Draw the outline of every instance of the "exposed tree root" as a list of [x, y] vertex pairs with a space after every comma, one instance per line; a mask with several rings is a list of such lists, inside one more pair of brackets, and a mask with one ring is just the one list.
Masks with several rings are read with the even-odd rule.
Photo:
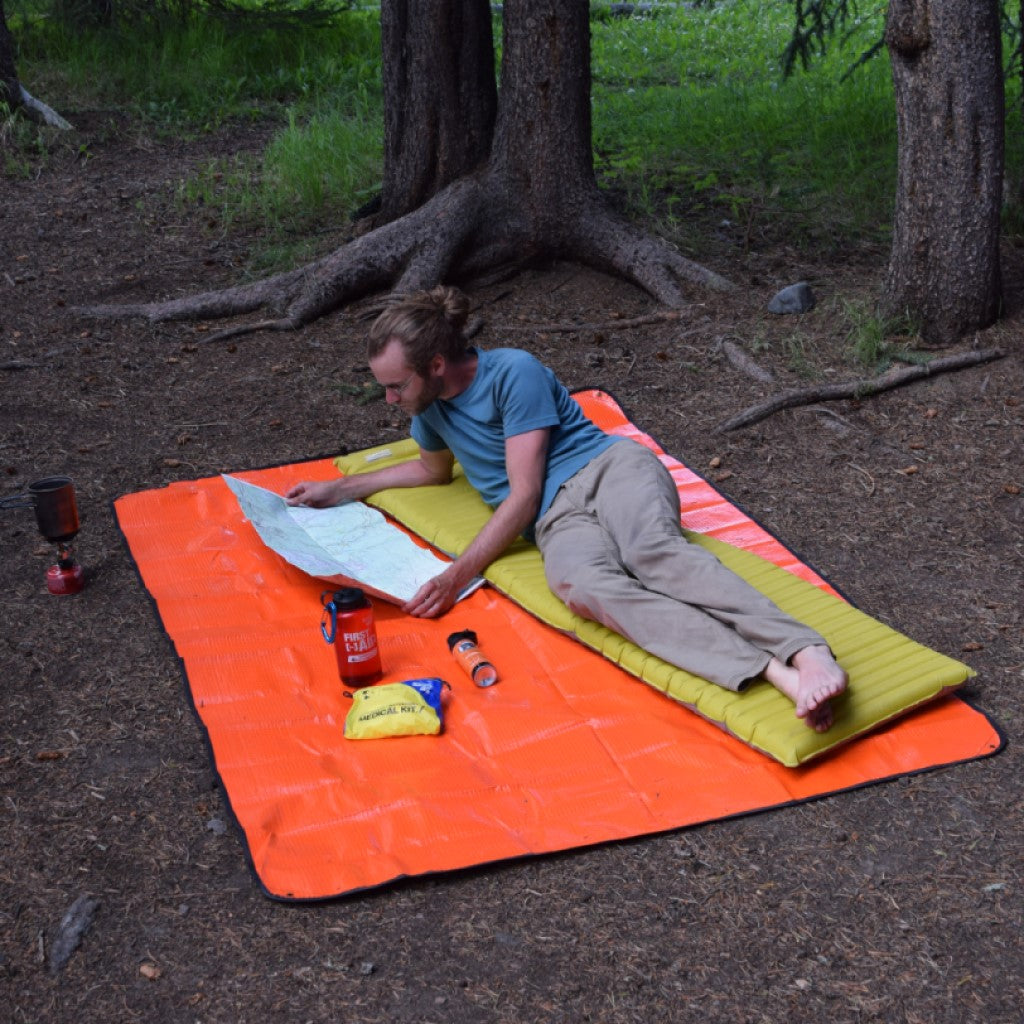
[[863, 398], [925, 378], [1002, 358], [1004, 353], [997, 348], [965, 352], [934, 360], [926, 364], [891, 370], [877, 378], [860, 380], [821, 387], [811, 387], [784, 392], [751, 407], [720, 424], [715, 431], [722, 433], [752, 425], [783, 409], [825, 401]]
[[732, 282], [672, 250], [664, 243], [642, 232], [633, 225], [611, 213], [595, 189], [572, 235], [572, 249], [579, 260], [599, 268], [611, 270], [621, 276], [638, 284], [664, 305], [675, 308], [686, 305], [686, 298], [679, 284], [690, 283], [715, 291], [726, 292], [734, 290]]
[[73, 125], [45, 103], [31, 95], [23, 86], [19, 84], [20, 96], [20, 102], [18, 106], [29, 118], [37, 123], [64, 130], [73, 130]]
[[329, 312], [379, 291], [403, 292], [430, 287], [445, 280], [464, 280], [501, 267], [525, 253], [574, 259], [630, 278], [663, 304], [676, 308], [685, 304], [684, 283], [719, 290], [734, 288], [726, 279], [690, 261], [610, 212], [595, 189], [572, 205], [584, 215], [545, 216], [539, 225], [523, 213], [529, 204], [510, 194], [506, 183], [487, 173], [458, 180], [413, 212], [353, 240], [328, 255], [305, 266], [255, 282], [190, 296], [148, 303], [91, 305], [72, 310], [80, 315], [103, 318], [142, 318], [151, 322], [228, 318], [265, 309], [280, 315], [226, 328], [203, 340], [208, 343], [263, 330], [295, 330]]
[[264, 279], [258, 282], [217, 291], [206, 292], [178, 299], [147, 303], [105, 304], [74, 307], [70, 310], [80, 315], [99, 318], [141, 318], [153, 323], [172, 320], [192, 320], [213, 319], [248, 313], [266, 306], [279, 305], [297, 292], [296, 284], [304, 274], [315, 269], [316, 263], [309, 267]]

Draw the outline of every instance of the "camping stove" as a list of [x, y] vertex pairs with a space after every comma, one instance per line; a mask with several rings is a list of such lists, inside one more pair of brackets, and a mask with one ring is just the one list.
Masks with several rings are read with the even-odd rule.
[[34, 508], [38, 528], [43, 537], [57, 547], [57, 562], [46, 570], [46, 583], [48, 591], [55, 595], [76, 594], [83, 589], [85, 581], [84, 571], [74, 558], [72, 542], [79, 531], [79, 520], [73, 484], [70, 478], [63, 476], [51, 476], [30, 483], [27, 492], [0, 500], [0, 509]]

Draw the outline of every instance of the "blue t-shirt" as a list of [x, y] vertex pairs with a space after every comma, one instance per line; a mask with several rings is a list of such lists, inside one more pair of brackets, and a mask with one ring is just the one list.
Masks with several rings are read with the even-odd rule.
[[518, 349], [475, 350], [479, 359], [474, 379], [465, 391], [450, 399], [438, 399], [411, 421], [411, 434], [421, 448], [430, 451], [450, 450], [461, 465], [469, 481], [492, 509], [506, 499], [510, 489], [505, 460], [505, 439], [536, 429], [551, 428], [542, 498], [537, 519], [547, 511], [560, 485], [618, 440], [591, 423], [552, 371], [530, 354]]

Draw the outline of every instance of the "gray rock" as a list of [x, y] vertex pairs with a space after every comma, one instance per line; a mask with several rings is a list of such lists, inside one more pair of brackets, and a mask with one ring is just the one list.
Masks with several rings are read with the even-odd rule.
[[805, 313], [813, 309], [816, 303], [816, 298], [813, 291], [807, 282], [799, 282], [780, 290], [771, 300], [768, 305], [768, 311], [780, 315], [786, 314]]

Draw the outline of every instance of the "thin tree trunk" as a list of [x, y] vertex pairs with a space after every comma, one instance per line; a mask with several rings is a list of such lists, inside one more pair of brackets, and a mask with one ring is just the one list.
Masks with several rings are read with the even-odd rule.
[[510, 3], [503, 6], [503, 56], [501, 76], [501, 105], [492, 153], [492, 168], [529, 207], [527, 213], [536, 226], [546, 222], [556, 234], [566, 212], [596, 194], [591, 143], [589, 8], [576, 0], [553, 0], [547, 3]]
[[497, 105], [490, 7], [487, 0], [385, 0], [381, 7], [381, 23], [385, 125], [385, 147], [381, 210], [376, 223], [383, 224], [414, 210], [459, 177], [471, 172], [488, 159]]
[[21, 91], [16, 69], [14, 54], [14, 41], [6, 21], [3, 0], [0, 0], [0, 102], [5, 103], [11, 110], [21, 104]]
[[899, 162], [893, 245], [882, 302], [889, 314], [906, 315], [918, 322], [925, 340], [945, 345], [970, 331], [989, 326], [999, 314], [1002, 294], [999, 255], [999, 227], [1003, 170], [1003, 87], [998, 1], [994, 0], [891, 0], [886, 21], [886, 42], [891, 54], [899, 136]]

